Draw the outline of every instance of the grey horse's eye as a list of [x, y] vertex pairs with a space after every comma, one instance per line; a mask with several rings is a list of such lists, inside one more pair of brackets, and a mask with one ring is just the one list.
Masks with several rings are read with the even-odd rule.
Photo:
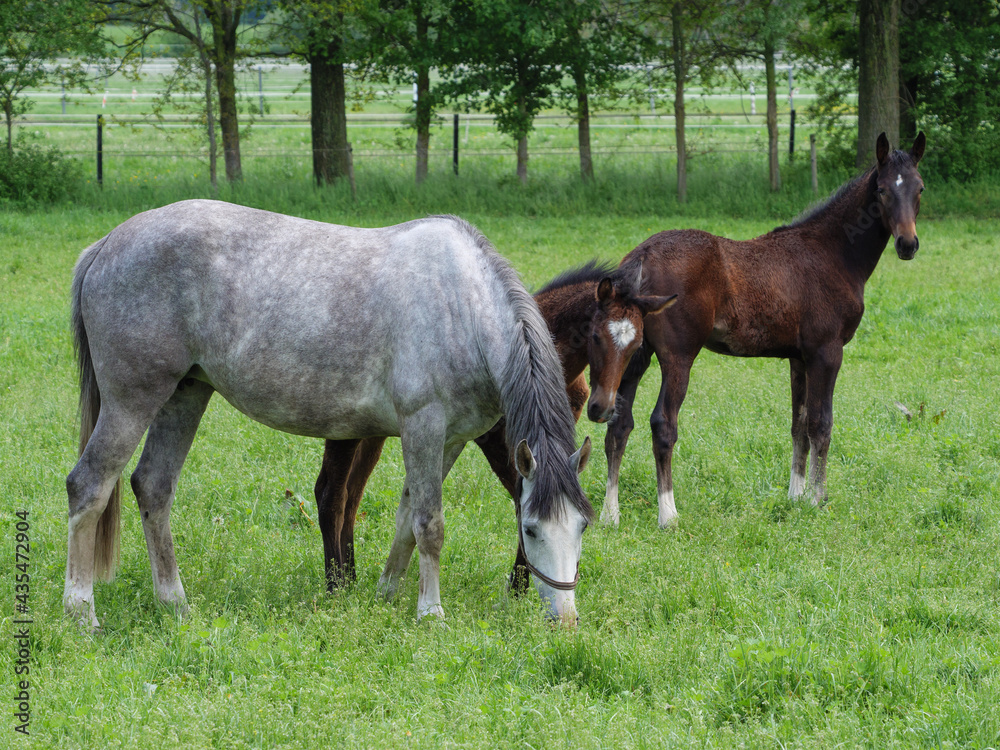
[[535, 530], [529, 527], [524, 529], [524, 533], [529, 537], [536, 540], [537, 536]]

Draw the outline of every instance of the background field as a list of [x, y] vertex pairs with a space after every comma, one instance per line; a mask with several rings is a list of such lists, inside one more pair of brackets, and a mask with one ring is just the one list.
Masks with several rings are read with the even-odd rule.
[[[1000, 573], [1000, 463], [996, 387], [1000, 371], [1000, 271], [997, 256], [1000, 221], [947, 215], [930, 185], [919, 227], [922, 250], [907, 264], [888, 252], [868, 285], [866, 318], [847, 352], [837, 388], [828, 505], [819, 510], [786, 501], [790, 449], [787, 363], [702, 356], [695, 365], [674, 464], [681, 526], [666, 534], [656, 527], [655, 482], [647, 421], [659, 380], [654, 370], [643, 381], [622, 481], [622, 525], [617, 531], [595, 526], [585, 536], [577, 632], [552, 631], [542, 620], [534, 593], [517, 602], [503, 594], [516, 537], [509, 500], [472, 446], [446, 481], [442, 593], [448, 629], [415, 624], [416, 565], [397, 601], [384, 604], [373, 592], [389, 546], [403, 467], [393, 439], [365, 495], [358, 527], [359, 582], [351, 591], [324, 595], [319, 531], [284, 499], [291, 489], [314, 520], [311, 492], [322, 449], [320, 442], [277, 433], [247, 420], [215, 396], [181, 478], [172, 520], [180, 568], [193, 610], [183, 623], [155, 606], [140, 521], [127, 492], [119, 578], [95, 590], [103, 634], [86, 636], [61, 616], [66, 532], [65, 476], [75, 462], [77, 393], [68, 324], [69, 281], [77, 252], [135, 212], [205, 189], [177, 180], [166, 190], [135, 181], [46, 209], [0, 209], [0, 523], [12, 571], [14, 510], [27, 509], [31, 518], [33, 743], [46, 747], [245, 747], [391, 746], [756, 747], [994, 747], [1000, 745]], [[740, 174], [762, 166], [728, 163], [694, 180], [691, 206], [681, 209], [658, 197], [670, 170], [648, 170], [629, 182], [627, 164], [591, 190], [547, 176], [522, 192], [494, 172], [452, 181], [437, 176], [418, 194], [400, 173], [369, 171], [355, 204], [343, 189], [322, 191], [249, 181], [224, 197], [323, 220], [377, 226], [440, 211], [458, 211], [480, 227], [535, 288], [561, 270], [596, 256], [614, 261], [656, 230], [689, 225], [734, 237], [751, 237], [794, 215], [809, 199], [801, 178], [775, 199], [741, 188]], [[603, 503], [603, 426], [580, 422], [599, 447], [582, 481], [595, 506]], [[12, 576], [3, 574], [3, 633], [11, 633]], [[0, 663], [8, 697], [13, 678], [12, 647], [6, 647]], [[13, 736], [10, 711], [0, 736]], [[908, 422], [893, 401], [913, 412]]]
[[[64, 90], [56, 83], [28, 94], [35, 107], [18, 121], [15, 131], [34, 136], [80, 160], [89, 178], [95, 177], [96, 115], [104, 115], [104, 177], [108, 181], [127, 180], [134, 174], [154, 175], [153, 159], [173, 159], [172, 170], [207, 178], [207, 138], [195, 121], [201, 96], [179, 93], [163, 106], [162, 121], [152, 115], [155, 100], [162, 95], [175, 62], [169, 58], [154, 58], [143, 65], [138, 81], [118, 73], [105, 80], [92, 82], [92, 91]], [[308, 69], [299, 63], [249, 62], [240, 68], [236, 79], [240, 98], [241, 154], [248, 177], [278, 167], [307, 181], [311, 173], [309, 114], [311, 108]], [[714, 88], [692, 87], [687, 97], [687, 137], [690, 154], [767, 153], [763, 69], [743, 68], [744, 81], [723, 74]], [[630, 95], [611, 100], [594, 98], [591, 145], [595, 156], [609, 164], [641, 154], [653, 160], [675, 152], [673, 91], [648, 86], [643, 71], [636, 71]], [[412, 92], [408, 87], [348, 78], [348, 133], [356, 163], [373, 161], [383, 165], [413, 161]], [[532, 164], [558, 165], [568, 172], [578, 171], [577, 126], [564, 111], [554, 108], [542, 112], [528, 141]], [[509, 172], [514, 170], [514, 141], [496, 132], [491, 115], [460, 112], [459, 134], [461, 166], [507, 162]], [[796, 149], [801, 159], [809, 159], [809, 135], [815, 128], [804, 111], [816, 99], [811, 79], [801, 70], [795, 72]], [[437, 115], [430, 143], [432, 169], [451, 170], [454, 109], [445, 106]], [[779, 70], [779, 122], [782, 154], [788, 152], [789, 112], [787, 66]], [[854, 123], [854, 113], [844, 113], [844, 123]]]

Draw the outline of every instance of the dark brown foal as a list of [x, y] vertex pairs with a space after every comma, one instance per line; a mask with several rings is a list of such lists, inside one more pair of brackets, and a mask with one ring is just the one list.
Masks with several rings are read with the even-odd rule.
[[641, 264], [644, 271], [642, 289], [649, 294], [679, 293], [677, 307], [668, 315], [650, 316], [646, 321], [643, 347], [632, 359], [620, 385], [617, 410], [608, 427], [605, 444], [609, 471], [606, 499], [601, 518], [606, 523], [619, 523], [618, 476], [626, 443], [633, 426], [632, 407], [638, 383], [655, 353], [661, 368], [661, 390], [650, 420], [657, 471], [659, 524], [667, 528], [677, 518], [671, 473], [672, 452], [677, 439], [677, 416], [687, 390], [690, 369], [701, 348], [732, 356], [789, 358], [791, 372], [793, 453], [789, 497], [798, 497], [806, 491], [806, 458], [812, 455], [808, 485], [814, 505], [826, 499], [826, 466], [832, 426], [832, 398], [845, 344], [852, 339], [864, 313], [863, 290], [892, 235], [899, 259], [912, 260], [918, 247], [915, 223], [924, 184], [916, 168], [925, 148], [925, 135], [920, 133], [909, 151], [892, 150], [884, 133], [876, 141], [877, 165], [842, 187], [831, 199], [796, 222], [749, 241], [735, 241], [694, 230], [659, 232], [623, 258], [620, 270]]
[[[674, 302], [675, 296], [642, 296], [634, 293], [642, 269], [634, 269], [627, 277], [619, 270], [592, 263], [562, 274], [535, 294], [535, 300], [552, 333], [564, 370], [569, 398], [574, 416], [578, 420], [590, 392], [583, 371], [590, 365], [591, 414], [608, 415], [613, 412], [618, 385], [631, 356], [643, 342], [643, 316], [660, 312]], [[353, 536], [355, 517], [368, 479], [380, 456], [385, 438], [371, 438], [363, 440], [326, 441], [322, 468], [315, 487], [319, 523], [324, 542], [324, 556], [328, 586], [331, 590], [355, 579]], [[503, 418], [492, 430], [476, 439], [494, 472], [511, 496], [515, 497], [518, 474], [506, 444]], [[520, 546], [509, 582], [513, 591], [522, 591], [528, 585], [528, 573]]]

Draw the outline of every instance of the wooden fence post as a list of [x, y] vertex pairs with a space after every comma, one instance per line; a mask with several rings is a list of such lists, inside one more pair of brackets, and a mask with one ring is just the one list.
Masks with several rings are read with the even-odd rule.
[[103, 115], [97, 115], [97, 182], [99, 186], [103, 187], [103, 129], [104, 119]]
[[347, 169], [350, 187], [352, 195], [352, 200], [357, 201], [354, 167], [353, 162], [353, 150], [351, 145], [349, 142], [346, 147], [347, 153]]
[[453, 170], [455, 175], [458, 175], [459, 171], [459, 114], [455, 112], [453, 122]]
[[817, 156], [816, 147], [816, 136], [813, 132], [810, 136], [810, 149], [811, 171], [811, 184], [814, 194], [818, 194]]

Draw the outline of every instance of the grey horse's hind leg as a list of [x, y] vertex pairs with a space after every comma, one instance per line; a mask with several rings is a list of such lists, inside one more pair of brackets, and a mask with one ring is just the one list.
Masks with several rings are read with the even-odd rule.
[[64, 594], [64, 610], [83, 624], [96, 629], [99, 625], [94, 609], [93, 594], [95, 550], [97, 524], [108, 503], [111, 492], [162, 401], [152, 400], [145, 402], [145, 408], [130, 409], [119, 403], [106, 400], [102, 405], [95, 429], [76, 465], [66, 479], [69, 508], [67, 561]]
[[203, 414], [214, 390], [210, 385], [190, 378], [179, 383], [173, 395], [156, 416], [150, 428], [141, 458], [131, 478], [131, 485], [139, 507], [151, 565], [154, 588], [158, 600], [162, 603], [176, 608], [183, 613], [187, 608], [185, 595], [176, 563], [169, 517], [176, 490], [178, 478]]

